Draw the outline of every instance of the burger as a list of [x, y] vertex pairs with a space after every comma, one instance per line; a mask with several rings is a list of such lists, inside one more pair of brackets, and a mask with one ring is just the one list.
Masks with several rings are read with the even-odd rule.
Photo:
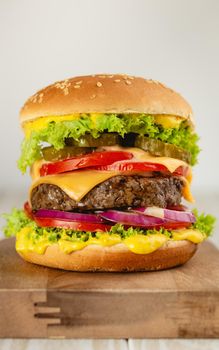
[[198, 215], [197, 211], [190, 211], [183, 200], [191, 203], [194, 201], [190, 189], [192, 174], [192, 166], [196, 164], [199, 151], [197, 135], [194, 130], [194, 121], [191, 107], [179, 94], [157, 81], [126, 75], [96, 75], [76, 77], [57, 82], [39, 91], [27, 100], [20, 112], [20, 122], [25, 135], [21, 148], [21, 156], [17, 164], [23, 173], [29, 168], [32, 180], [28, 198], [22, 210], [13, 209], [12, 213], [6, 216], [7, 224], [5, 228], [6, 236], [16, 235], [16, 249], [22, 258], [29, 262], [50, 267], [75, 271], [145, 271], [166, 269], [183, 264], [189, 260], [197, 250], [197, 246], [209, 236], [213, 228], [214, 218], [209, 215]]

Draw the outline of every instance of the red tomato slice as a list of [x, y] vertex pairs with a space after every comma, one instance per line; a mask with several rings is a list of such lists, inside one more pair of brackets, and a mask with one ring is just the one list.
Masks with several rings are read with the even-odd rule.
[[118, 161], [131, 159], [134, 156], [130, 152], [114, 151], [110, 152], [106, 151], [107, 152], [94, 152], [89, 154], [82, 157], [77, 157], [56, 162], [43, 164], [40, 170], [40, 176], [44, 176], [71, 171], [83, 168], [102, 166], [109, 165], [113, 163]]
[[[170, 173], [169, 171], [164, 165], [146, 162], [117, 162], [117, 163], [109, 165], [104, 165], [96, 167], [94, 168], [98, 170], [113, 171], [128, 171], [126, 172], [133, 171], [142, 171], [140, 172], [156, 171], [168, 173]], [[181, 176], [185, 176], [187, 172], [187, 167], [185, 167], [179, 166], [181, 167], [177, 168], [173, 175]]]
[[160, 226], [161, 229], [162, 227], [168, 229], [172, 230], [171, 229], [187, 228], [192, 225], [190, 224], [192, 223], [178, 222], [168, 222], [170, 223], [166, 223], [161, 225]]
[[119, 171], [164, 171], [168, 171], [166, 167], [162, 165], [158, 164], [151, 163], [145, 162], [117, 162], [117, 163], [109, 165], [102, 165], [95, 168], [95, 169], [100, 170]]
[[98, 170], [106, 170], [125, 171], [167, 171], [167, 169], [164, 165], [148, 163], [146, 162], [117, 162], [117, 163], [109, 165], [102, 165], [97, 167]]
[[185, 167], [181, 166], [177, 168], [173, 174], [175, 175], [187, 177], [187, 176], [189, 172], [189, 167]]
[[[82, 231], [89, 231], [93, 232], [100, 231], [106, 232], [109, 231], [112, 225], [107, 224], [87, 223], [83, 223], [70, 221], [60, 220], [61, 219], [42, 218], [34, 217], [34, 219], [37, 224], [38, 225], [42, 227], [60, 227], [62, 228], [75, 230]], [[176, 222], [170, 222], [160, 225], [156, 225], [155, 224], [154, 229], [166, 228], [167, 229], [173, 229], [186, 228], [192, 225], [190, 224], [192, 223]], [[131, 227], [136, 227], [133, 225], [124, 225], [126, 228]], [[145, 229], [147, 229], [146, 226]], [[152, 228], [151, 226], [150, 229]]]
[[34, 219], [31, 207], [30, 206], [29, 202], [25, 202], [24, 205], [24, 211], [26, 215], [29, 219], [34, 220]]
[[38, 225], [42, 227], [58, 227], [80, 231], [90, 231], [92, 232], [101, 231], [105, 232], [110, 230], [111, 226], [111, 225], [106, 224], [88, 223], [84, 223], [69, 221], [62, 220], [58, 219], [44, 218], [39, 218], [35, 217], [34, 219], [37, 224]]

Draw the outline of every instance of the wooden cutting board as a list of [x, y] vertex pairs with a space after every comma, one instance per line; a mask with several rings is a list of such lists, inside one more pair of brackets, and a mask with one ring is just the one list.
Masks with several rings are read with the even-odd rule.
[[16, 253], [14, 249], [14, 239], [8, 239], [0, 242], [0, 337], [16, 338], [20, 337], [25, 338], [151, 338], [219, 338], [219, 251], [209, 242], [203, 243], [194, 257], [184, 266], [165, 271], [140, 273], [76, 273], [46, 268], [24, 262]]

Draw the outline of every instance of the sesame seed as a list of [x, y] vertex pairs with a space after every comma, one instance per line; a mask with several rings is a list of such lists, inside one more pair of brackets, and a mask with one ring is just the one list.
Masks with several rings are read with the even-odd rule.
[[100, 82], [98, 82], [96, 83], [97, 87], [101, 87], [102, 85], [102, 83]]
[[131, 80], [134, 80], [134, 77], [133, 76], [129, 76], [130, 81]]
[[42, 93], [40, 93], [39, 96], [38, 103], [42, 103], [44, 94]]
[[103, 75], [100, 75], [97, 77], [101, 78], [105, 78], [107, 76]]
[[132, 84], [131, 81], [127, 80], [125, 80], [125, 82], [127, 85], [131, 85]]
[[159, 81], [155, 80], [154, 79], [154, 83], [158, 85], [160, 84]]
[[114, 82], [118, 83], [118, 82], [122, 81], [119, 79], [115, 79]]
[[82, 81], [79, 81], [74, 83], [77, 85], [78, 85], [82, 84]]
[[75, 90], [76, 89], [80, 88], [80, 85], [74, 85]]
[[113, 75], [108, 75], [108, 78], [113, 78], [115, 76]]
[[[164, 88], [168, 88], [166, 85], [160, 82], [159, 85]], [[171, 91], [171, 90], [174, 91], [172, 89], [168, 89]]]

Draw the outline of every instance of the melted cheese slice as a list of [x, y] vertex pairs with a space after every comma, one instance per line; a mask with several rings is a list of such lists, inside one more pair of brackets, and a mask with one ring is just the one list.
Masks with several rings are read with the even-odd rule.
[[[33, 189], [41, 184], [47, 183], [55, 185], [61, 188], [68, 196], [76, 201], [80, 201], [89, 191], [99, 184], [117, 175], [133, 175], [133, 172], [86, 170], [80, 170], [54, 175], [40, 177], [39, 172], [40, 168], [45, 161], [40, 160], [34, 163], [31, 170], [31, 174], [33, 181], [30, 191], [30, 196]], [[187, 178], [181, 177], [184, 182], [183, 195], [185, 199], [191, 202], [194, 202], [190, 189], [190, 183], [192, 175], [191, 170], [187, 163], [177, 159], [166, 157], [155, 157], [150, 155], [149, 153], [137, 148], [125, 148], [126, 151], [133, 153], [133, 158], [129, 161], [124, 161], [125, 163], [130, 162], [148, 162], [156, 164], [163, 164], [172, 174], [179, 166], [189, 167]], [[103, 148], [106, 150], [116, 151], [120, 150], [124, 150], [124, 148], [117, 146]], [[147, 172], [143, 173], [142, 172], [138, 174], [147, 176]]]
[[166, 235], [158, 233], [154, 234], [146, 235], [139, 234], [122, 239], [120, 235], [112, 234], [102, 233], [99, 238], [90, 238], [87, 242], [76, 240], [78, 241], [72, 241], [62, 238], [61, 237], [57, 243], [50, 242], [45, 236], [40, 237], [37, 241], [33, 241], [30, 234], [32, 230], [30, 227], [25, 227], [17, 234], [16, 241], [16, 250], [24, 255], [29, 252], [34, 252], [38, 254], [44, 254], [49, 246], [54, 244], [58, 244], [60, 250], [67, 254], [83, 249], [88, 246], [93, 245], [98, 245], [104, 247], [111, 247], [122, 243], [131, 251], [137, 254], [148, 254], [153, 252], [160, 248], [169, 240], [177, 241], [182, 240], [188, 240], [196, 244], [200, 243], [206, 239], [206, 235], [197, 230], [191, 229], [184, 229], [173, 231], [173, 238], [168, 238]]
[[77, 171], [69, 172], [61, 174], [42, 177], [37, 179], [32, 185], [30, 189], [30, 194], [34, 188], [41, 184], [52, 184], [57, 186], [61, 188], [68, 196], [76, 201], [80, 201], [85, 195], [97, 185], [107, 180], [112, 177], [120, 174], [120, 172], [110, 171], [85, 170], [87, 171]]

